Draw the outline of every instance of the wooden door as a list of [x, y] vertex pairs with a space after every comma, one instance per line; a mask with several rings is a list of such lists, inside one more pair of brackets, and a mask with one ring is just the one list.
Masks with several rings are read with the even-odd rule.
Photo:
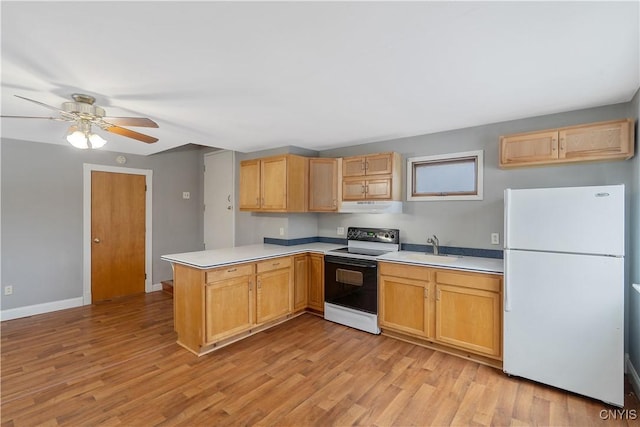
[[261, 180], [260, 173], [260, 160], [247, 160], [240, 163], [239, 190], [239, 210], [256, 210], [260, 208], [261, 198], [260, 192], [261, 188], [260, 184]]
[[350, 178], [352, 179], [343, 179], [342, 186], [342, 198], [344, 201], [363, 200], [365, 199], [365, 181], [361, 179], [355, 178], [357, 179]]
[[323, 255], [311, 254], [309, 258], [309, 280], [308, 303], [309, 308], [313, 309], [320, 312], [324, 312], [324, 259]]
[[338, 169], [338, 160], [331, 158], [313, 158], [309, 160], [309, 211], [337, 211], [338, 186]]
[[92, 171], [91, 176], [91, 221], [92, 225], [91, 268], [91, 293], [93, 302], [99, 301], [121, 296], [145, 293], [145, 222], [146, 176], [142, 175]]
[[234, 186], [233, 182], [234, 164], [233, 151], [220, 151], [204, 155], [205, 166], [204, 177], [204, 245], [206, 250], [234, 247]]
[[381, 154], [366, 156], [365, 161], [365, 171], [366, 175], [384, 175], [391, 174], [393, 170], [393, 153], [383, 153]]
[[294, 257], [294, 310], [301, 310], [307, 307], [309, 278], [309, 259], [308, 255], [299, 255]]
[[544, 163], [558, 158], [558, 132], [554, 130], [553, 131], [537, 132], [500, 137], [500, 167], [506, 167], [513, 165], [534, 164], [542, 162]]
[[287, 210], [287, 157], [277, 157], [275, 158], [269, 158], [261, 160], [261, 191], [262, 199], [261, 208], [268, 210]]
[[276, 319], [290, 313], [292, 308], [290, 279], [291, 280], [290, 268], [275, 270], [260, 274], [257, 277], [256, 312], [256, 323], [259, 324]]
[[623, 157], [632, 154], [633, 147], [630, 135], [632, 126], [629, 120], [604, 122], [587, 125], [561, 129], [559, 135], [560, 140], [559, 159], [569, 159], [582, 158], [589, 160], [605, 159], [611, 157]]
[[365, 181], [365, 199], [371, 199], [390, 200], [392, 195], [391, 192], [392, 188], [391, 185], [391, 178], [387, 178], [383, 179], [373, 179]]
[[216, 341], [251, 328], [253, 324], [253, 307], [252, 276], [244, 276], [207, 285], [205, 293], [205, 302], [206, 342]]
[[446, 344], [452, 345], [492, 357], [499, 357], [501, 353], [501, 298], [499, 293], [476, 289], [467, 288], [436, 283], [436, 340]]
[[380, 276], [380, 326], [424, 337], [429, 337], [429, 323], [428, 282], [389, 276]]

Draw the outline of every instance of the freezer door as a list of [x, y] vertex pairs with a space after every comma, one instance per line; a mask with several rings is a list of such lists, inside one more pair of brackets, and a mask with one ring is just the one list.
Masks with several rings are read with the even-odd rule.
[[624, 353], [623, 344], [623, 320], [624, 258], [568, 254], [556, 254], [508, 250], [505, 256], [504, 368], [506, 373], [530, 379], [620, 406], [624, 403], [623, 388]]
[[516, 190], [510, 189], [505, 190], [505, 248], [559, 252], [598, 254], [624, 256], [624, 185]]

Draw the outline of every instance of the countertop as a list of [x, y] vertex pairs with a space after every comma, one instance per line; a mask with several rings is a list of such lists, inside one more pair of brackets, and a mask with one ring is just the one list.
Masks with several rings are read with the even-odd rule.
[[331, 250], [340, 248], [346, 246], [341, 244], [335, 244], [318, 242], [291, 246], [286, 246], [271, 244], [259, 244], [193, 252], [165, 255], [161, 256], [162, 260], [190, 266], [202, 269], [209, 269], [239, 263], [255, 261], [280, 256], [284, 256], [307, 252], [325, 253]]
[[[299, 245], [286, 246], [271, 244], [258, 244], [211, 250], [172, 254], [160, 256], [162, 260], [194, 267], [200, 269], [209, 269], [234, 264], [261, 260], [281, 256], [293, 255], [298, 253], [311, 252], [324, 254], [329, 251], [343, 247], [345, 245], [317, 242]], [[452, 256], [436, 257], [412, 251], [400, 251], [386, 254], [378, 258], [379, 261], [385, 261], [450, 269], [503, 274], [503, 260], [499, 259], [465, 256]]]
[[443, 256], [436, 256], [413, 251], [400, 251], [398, 252], [392, 252], [378, 257], [378, 261], [385, 261], [442, 268], [449, 269], [493, 273], [502, 274], [504, 269], [502, 259], [486, 258], [480, 257], [447, 255]]

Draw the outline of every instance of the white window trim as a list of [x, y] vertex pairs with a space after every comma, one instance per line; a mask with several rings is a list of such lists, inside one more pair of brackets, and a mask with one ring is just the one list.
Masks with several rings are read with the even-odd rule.
[[[483, 200], [483, 171], [484, 167], [483, 150], [471, 151], [438, 155], [414, 157], [407, 159], [406, 177], [407, 201], [436, 201]], [[470, 157], [477, 157], [477, 195], [453, 195], [431, 196], [412, 196], [413, 175], [413, 163], [426, 162], [424, 161], [453, 160], [461, 158], [467, 158]]]

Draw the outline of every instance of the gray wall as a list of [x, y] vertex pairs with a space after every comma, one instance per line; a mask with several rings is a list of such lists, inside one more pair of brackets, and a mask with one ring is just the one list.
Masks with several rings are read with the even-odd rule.
[[[2, 310], [79, 297], [83, 294], [83, 269], [82, 238], [83, 228], [83, 163], [119, 166], [114, 160], [118, 154], [97, 150], [80, 151], [66, 145], [45, 144], [2, 139], [1, 171], [2, 285], [13, 285], [14, 295], [2, 297]], [[199, 149], [186, 149], [146, 156], [126, 155], [128, 161], [124, 167], [153, 170], [153, 261], [152, 284], [172, 277], [170, 265], [158, 258], [163, 254], [201, 250], [203, 238], [202, 155]], [[182, 200], [182, 191], [191, 191], [192, 197], [188, 200]]]
[[[631, 187], [632, 194], [631, 203], [631, 210], [632, 220], [630, 238], [630, 250], [627, 258], [631, 268], [630, 277], [630, 283], [635, 283], [640, 284], [640, 160], [639, 145], [636, 143], [636, 155], [633, 160], [632, 182]], [[636, 370], [640, 370], [640, 294], [630, 286], [628, 288], [628, 340], [628, 352], [632, 363]], [[638, 140], [638, 123], [637, 121], [640, 117], [640, 89], [635, 95], [632, 101], [631, 114], [636, 120], [636, 140]]]
[[321, 236], [336, 237], [337, 226], [376, 226], [400, 228], [402, 243], [426, 244], [427, 235], [436, 234], [442, 246], [452, 246], [491, 249], [501, 249], [502, 245], [491, 245], [490, 237], [491, 232], [499, 232], [502, 244], [503, 224], [503, 193], [505, 188], [551, 187], [630, 183], [632, 162], [609, 162], [503, 170], [498, 168], [498, 142], [500, 135], [566, 126], [576, 124], [622, 118], [630, 116], [629, 103], [611, 106], [519, 120], [363, 145], [321, 152], [320, 156], [339, 157], [368, 153], [394, 151], [402, 153], [404, 181], [407, 157], [452, 153], [482, 149], [484, 153], [484, 201], [406, 202], [405, 185], [403, 180], [403, 214], [374, 215], [328, 214], [319, 215], [319, 232]]

